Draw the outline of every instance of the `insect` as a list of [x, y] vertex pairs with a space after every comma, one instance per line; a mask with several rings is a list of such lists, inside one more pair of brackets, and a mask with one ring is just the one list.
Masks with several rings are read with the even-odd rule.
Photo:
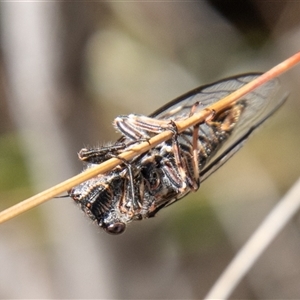
[[174, 203], [191, 192], [197, 190], [202, 182], [221, 166], [235, 153], [239, 150], [252, 132], [277, 110], [287, 97], [280, 90], [280, 85], [278, 79], [274, 79], [257, 88], [220, 112], [214, 114], [208, 119], [180, 133], [177, 132], [176, 121], [185, 119], [223, 98], [259, 76], [258, 72], [229, 78], [197, 88], [168, 103], [147, 117], [142, 115], [133, 114], [117, 117], [114, 121], [114, 125], [123, 136], [115, 143], [105, 147], [88, 149], [84, 148], [79, 153], [79, 158], [87, 163], [86, 168], [90, 168], [112, 157], [117, 157], [121, 153], [142, 141], [146, 141], [156, 134], [165, 130], [170, 130], [174, 133], [172, 138], [129, 161], [125, 161], [106, 174], [101, 174], [80, 184], [69, 191], [69, 195], [94, 222], [111, 234], [119, 234], [123, 232], [130, 221], [153, 217], [161, 209]]

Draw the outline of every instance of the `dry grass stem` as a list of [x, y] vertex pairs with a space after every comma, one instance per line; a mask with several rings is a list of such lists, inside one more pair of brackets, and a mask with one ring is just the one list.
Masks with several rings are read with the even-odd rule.
[[270, 244], [278, 235], [279, 233], [298, 211], [300, 207], [300, 179], [299, 179], [294, 185], [274, 208], [264, 220], [263, 222], [237, 254], [221, 275], [205, 298], [206, 300], [211, 299], [228, 299], [228, 298], [234, 289], [247, 273]]

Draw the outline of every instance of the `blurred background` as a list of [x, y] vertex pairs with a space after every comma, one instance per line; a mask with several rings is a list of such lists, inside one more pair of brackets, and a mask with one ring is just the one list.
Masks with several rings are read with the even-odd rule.
[[[167, 102], [193, 88], [228, 76], [255, 71], [265, 71], [300, 50], [300, 4], [296, 1], [228, 1], [209, 0], [193, 2], [98, 1], [94, 2], [0, 2], [0, 210], [4, 209], [28, 197], [81, 172], [83, 165], [77, 160], [77, 152], [84, 146], [98, 146], [118, 138], [111, 124], [116, 115], [132, 113], [149, 114]], [[299, 151], [300, 65], [281, 77], [282, 88], [291, 92], [288, 102], [249, 140], [241, 151], [201, 186], [200, 190], [159, 213], [155, 218], [131, 224], [122, 236], [110, 236], [92, 224], [69, 198], [54, 199], [0, 226], [0, 298], [23, 298], [200, 299], [205, 295], [238, 250], [299, 176], [300, 166]], [[271, 245], [234, 292], [231, 298], [256, 299], [300, 298], [300, 243], [298, 214]]]

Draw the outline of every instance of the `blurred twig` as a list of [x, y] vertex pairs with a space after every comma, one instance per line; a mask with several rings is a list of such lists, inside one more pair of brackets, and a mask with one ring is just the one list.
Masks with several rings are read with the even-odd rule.
[[253, 234], [244, 246], [240, 250], [225, 270], [221, 275], [205, 298], [206, 299], [227, 299], [238, 284], [251, 268], [274, 239], [300, 208], [300, 179], [299, 179], [288, 192], [268, 215], [260, 226]]

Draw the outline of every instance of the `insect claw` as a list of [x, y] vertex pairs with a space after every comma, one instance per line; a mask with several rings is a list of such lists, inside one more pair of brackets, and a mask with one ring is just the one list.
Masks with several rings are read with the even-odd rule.
[[206, 110], [210, 112], [210, 114], [207, 118], [206, 116], [205, 122], [208, 123], [212, 121], [214, 120], [212, 119], [214, 119], [216, 115], [216, 111], [214, 109], [210, 109], [206, 108], [205, 110]]

